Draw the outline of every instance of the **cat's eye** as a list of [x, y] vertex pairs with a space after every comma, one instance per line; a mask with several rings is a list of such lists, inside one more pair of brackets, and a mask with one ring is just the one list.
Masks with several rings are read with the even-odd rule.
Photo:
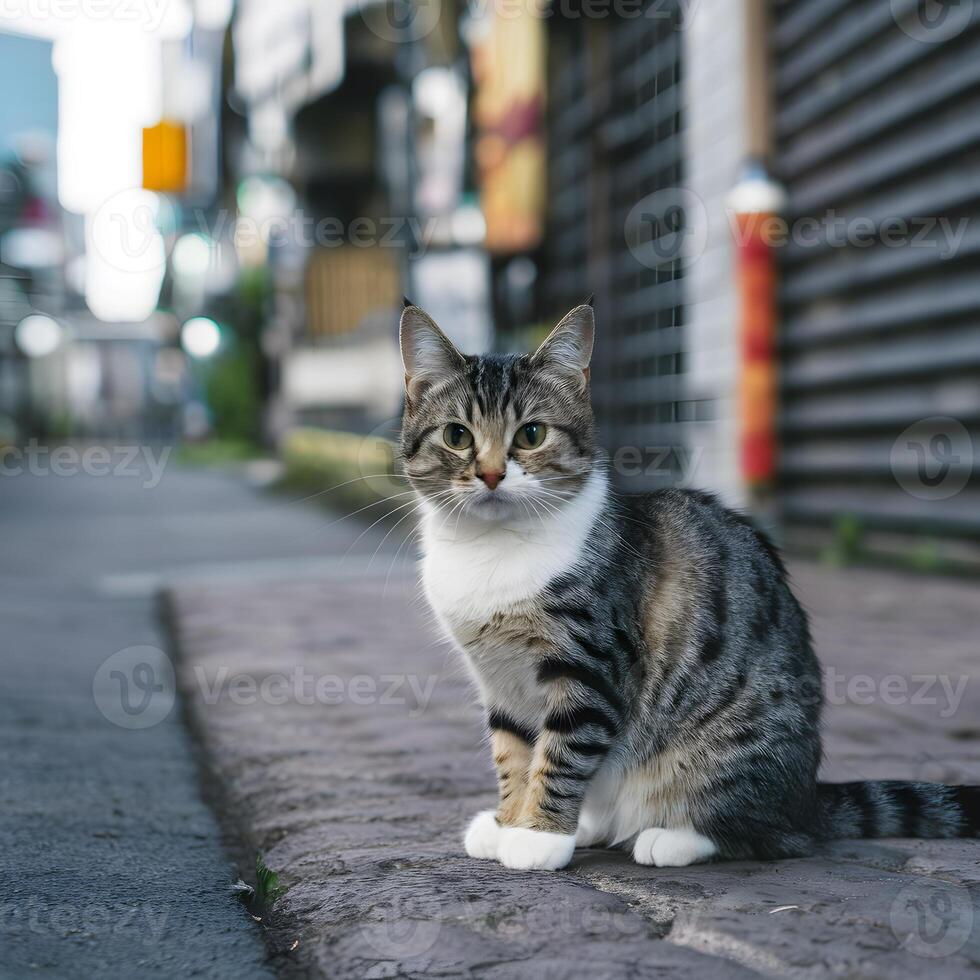
[[516, 432], [514, 439], [514, 443], [517, 448], [525, 450], [533, 450], [539, 448], [544, 442], [547, 432], [547, 426], [542, 423], [532, 422], [524, 425]]
[[451, 423], [444, 428], [443, 435], [444, 441], [449, 448], [458, 451], [462, 451], [468, 449], [473, 445], [473, 434], [464, 426], [457, 423]]

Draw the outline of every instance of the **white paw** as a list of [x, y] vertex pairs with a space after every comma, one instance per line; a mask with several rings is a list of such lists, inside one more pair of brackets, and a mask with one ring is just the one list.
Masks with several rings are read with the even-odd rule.
[[557, 870], [568, 864], [572, 857], [575, 847], [575, 836], [537, 831], [525, 828], [507, 827], [501, 829], [497, 857], [502, 864], [509, 868], [524, 870]]
[[492, 810], [487, 810], [479, 813], [473, 818], [468, 826], [464, 836], [464, 846], [467, 854], [472, 858], [485, 859], [496, 859], [501, 829]]
[[634, 860], [640, 864], [662, 867], [682, 867], [706, 861], [717, 853], [717, 847], [711, 840], [691, 829], [674, 829], [653, 828], [642, 831], [638, 836], [634, 845], [633, 854]]

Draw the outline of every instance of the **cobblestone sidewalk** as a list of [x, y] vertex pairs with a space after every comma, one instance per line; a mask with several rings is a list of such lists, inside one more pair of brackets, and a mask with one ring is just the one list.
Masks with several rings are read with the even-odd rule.
[[[452, 652], [436, 641], [410, 579], [338, 572], [312, 581], [187, 586], [170, 594], [184, 698], [227, 807], [251, 850], [262, 853], [285, 887], [271, 936], [284, 964], [325, 977], [456, 976], [493, 978], [702, 977], [966, 977], [980, 967], [980, 844], [973, 841], [838, 842], [811, 859], [769, 863], [732, 863], [677, 870], [638, 867], [623, 853], [580, 850], [570, 868], [558, 873], [520, 873], [465, 857], [459, 835], [469, 815], [495, 802], [493, 775], [471, 689]], [[964, 583], [796, 565], [795, 588], [814, 618], [817, 646], [827, 670], [827, 778], [909, 778], [980, 782], [980, 670], [977, 589]]]

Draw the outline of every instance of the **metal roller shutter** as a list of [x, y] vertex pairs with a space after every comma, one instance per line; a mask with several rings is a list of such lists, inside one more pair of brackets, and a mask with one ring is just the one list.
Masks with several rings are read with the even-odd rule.
[[642, 471], [616, 474], [632, 488], [670, 482], [681, 464], [675, 451], [685, 410], [681, 395], [682, 353], [682, 260], [673, 244], [682, 238], [682, 229], [669, 222], [683, 219], [682, 207], [665, 216], [662, 199], [653, 201], [659, 213], [637, 230], [642, 240], [627, 243], [627, 218], [640, 201], [681, 184], [681, 9], [678, 3], [650, 0], [644, 16], [590, 20], [584, 17], [552, 18], [549, 41], [549, 216], [544, 259], [546, 303], [555, 316], [595, 292], [602, 336], [593, 367], [593, 396], [607, 447], [664, 448], [665, 455]]
[[827, 525], [848, 516], [867, 529], [961, 539], [980, 539], [980, 490], [973, 461], [980, 440], [980, 3], [907, 0], [777, 0], [773, 5], [776, 171], [788, 190], [791, 239], [779, 252], [782, 270], [782, 390], [780, 494], [784, 517], [791, 526]]

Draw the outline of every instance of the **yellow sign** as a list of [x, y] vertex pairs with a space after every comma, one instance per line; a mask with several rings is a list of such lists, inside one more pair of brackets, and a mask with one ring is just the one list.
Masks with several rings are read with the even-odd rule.
[[181, 124], [164, 120], [152, 127], [143, 129], [143, 188], [151, 191], [171, 193], [182, 193], [187, 189], [188, 175], [188, 141], [186, 128]]

